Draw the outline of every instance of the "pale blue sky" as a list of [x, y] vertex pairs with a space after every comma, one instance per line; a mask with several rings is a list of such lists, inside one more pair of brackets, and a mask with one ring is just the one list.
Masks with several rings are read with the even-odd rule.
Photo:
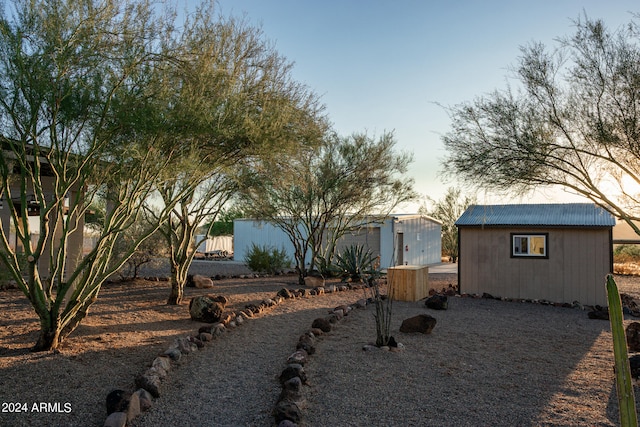
[[[449, 120], [443, 109], [435, 104], [454, 105], [506, 86], [507, 68], [516, 62], [520, 46], [536, 40], [551, 44], [556, 37], [574, 33], [572, 21], [586, 14], [591, 18], [602, 18], [609, 28], [616, 28], [632, 20], [632, 12], [640, 12], [638, 1], [581, 1], [567, 0], [507, 1], [351, 0], [219, 0], [219, 10], [225, 15], [245, 16], [250, 22], [260, 26], [279, 52], [294, 63], [293, 76], [320, 95], [335, 129], [343, 135], [364, 131], [374, 135], [393, 130], [400, 149], [414, 153], [414, 162], [409, 173], [414, 179], [417, 192], [439, 199], [451, 183], [443, 183], [438, 175], [443, 151], [440, 135], [448, 131]], [[537, 196], [540, 201], [565, 201], [570, 197], [564, 193], [547, 192], [546, 196]], [[479, 195], [479, 202], [496, 202], [490, 195]], [[400, 210], [415, 211], [416, 204]]]

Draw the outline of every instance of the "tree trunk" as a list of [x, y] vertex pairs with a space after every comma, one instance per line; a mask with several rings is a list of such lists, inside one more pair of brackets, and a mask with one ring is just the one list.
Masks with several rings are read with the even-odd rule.
[[31, 349], [32, 352], [48, 351], [57, 349], [62, 341], [60, 338], [60, 327], [57, 323], [54, 327], [46, 327], [42, 324], [40, 334], [36, 343]]
[[171, 289], [170, 294], [167, 301], [167, 305], [178, 305], [182, 302], [184, 294], [184, 290], [182, 286], [172, 277], [171, 284]]
[[184, 289], [186, 282], [189, 264], [188, 260], [184, 259], [173, 264], [171, 268], [171, 290], [167, 302], [168, 305], [177, 305], [181, 304], [184, 296]]

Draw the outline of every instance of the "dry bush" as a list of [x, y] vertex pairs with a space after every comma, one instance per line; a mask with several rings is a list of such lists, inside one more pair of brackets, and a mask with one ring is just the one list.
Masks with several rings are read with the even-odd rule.
[[613, 270], [614, 274], [625, 275], [640, 276], [640, 265], [631, 262], [621, 263], [617, 262], [613, 264]]

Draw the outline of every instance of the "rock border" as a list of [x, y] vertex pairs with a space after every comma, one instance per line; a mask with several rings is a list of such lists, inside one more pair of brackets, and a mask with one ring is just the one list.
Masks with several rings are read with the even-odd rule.
[[[341, 283], [315, 287], [311, 289], [301, 288], [294, 290], [283, 288], [272, 298], [265, 299], [257, 305], [248, 303], [243, 310], [224, 314], [220, 322], [200, 327], [196, 334], [177, 338], [166, 351], [154, 358], [149, 367], [143, 373], [136, 376], [135, 381], [136, 390], [132, 392], [120, 389], [114, 389], [107, 396], [107, 417], [103, 425], [105, 427], [125, 427], [135, 418], [152, 407], [154, 398], [160, 397], [162, 383], [183, 357], [196, 352], [231, 330], [244, 324], [253, 317], [275, 307], [284, 301], [352, 290], [363, 290], [370, 286], [364, 283], [347, 284]], [[312, 327], [312, 329], [301, 336], [296, 347], [296, 353], [288, 358], [295, 367], [288, 366], [288, 374], [281, 374], [281, 382], [283, 389], [279, 402], [286, 398], [288, 400], [301, 398], [300, 387], [306, 379], [302, 366], [309, 354], [315, 353], [315, 338], [323, 333], [321, 327]], [[340, 306], [332, 311], [324, 320], [330, 325], [339, 321], [351, 310], [350, 306]], [[355, 305], [366, 306], [366, 299], [361, 299]], [[239, 278], [255, 278], [261, 276], [255, 275], [249, 275]], [[284, 375], [289, 377], [283, 381]], [[218, 277], [211, 278], [218, 281]]]
[[315, 319], [308, 330], [300, 336], [296, 346], [296, 350], [287, 359], [285, 366], [280, 374], [279, 379], [282, 388], [272, 413], [275, 423], [279, 427], [297, 427], [303, 418], [303, 413], [299, 405], [305, 401], [302, 386], [309, 382], [304, 367], [310, 356], [316, 353], [316, 340], [332, 330], [338, 323], [354, 309], [365, 309], [367, 305], [371, 303], [370, 299], [360, 299], [355, 303], [348, 305], [341, 305], [329, 311], [327, 316]]

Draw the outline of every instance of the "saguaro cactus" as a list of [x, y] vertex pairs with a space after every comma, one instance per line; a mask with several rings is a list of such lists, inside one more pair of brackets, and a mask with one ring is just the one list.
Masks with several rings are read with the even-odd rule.
[[612, 275], [608, 275], [606, 286], [608, 298], [609, 312], [614, 349], [617, 395], [619, 404], [620, 422], [622, 427], [638, 427], [634, 393], [628, 355], [626, 338], [623, 323], [623, 314], [621, 301], [617, 286]]

